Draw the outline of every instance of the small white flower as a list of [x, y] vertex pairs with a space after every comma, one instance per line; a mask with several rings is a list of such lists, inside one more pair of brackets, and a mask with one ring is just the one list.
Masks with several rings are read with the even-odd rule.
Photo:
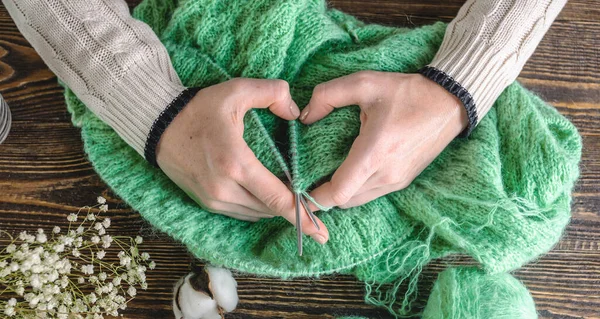
[[114, 286], [120, 286], [121, 282], [121, 278], [119, 277], [115, 277], [112, 282]]
[[108, 210], [108, 205], [106, 204], [102, 205], [99, 208], [100, 211], [103, 212], [107, 212]]
[[9, 264], [5, 261], [0, 261], [0, 268], [3, 268], [7, 266]]
[[109, 228], [111, 224], [111, 219], [109, 218], [104, 218], [103, 222], [102, 220], [102, 224], [105, 228]]
[[42, 244], [47, 242], [47, 238], [46, 234], [42, 233], [38, 233], [36, 236], [36, 240], [38, 243], [42, 243]]
[[29, 306], [32, 308], [35, 308], [40, 301], [40, 297], [38, 296], [33, 297], [29, 302]]
[[96, 257], [96, 258], [100, 260], [104, 258], [106, 254], [104, 250], [101, 250], [97, 252]]
[[89, 212], [86, 218], [86, 219], [90, 221], [94, 221], [96, 220], [96, 216], [93, 212]]
[[6, 249], [7, 253], [11, 254], [11, 253], [15, 252], [17, 247], [15, 246], [17, 245], [11, 244], [6, 247]]
[[98, 235], [99, 235], [101, 236], [106, 234], [106, 232], [105, 228], [101, 228], [103, 229], [98, 230]]
[[103, 247], [104, 248], [108, 248], [110, 247], [113, 240], [111, 236], [109, 235], [105, 235], [102, 237]]
[[100, 204], [104, 204], [106, 203], [106, 199], [104, 197], [100, 196], [97, 197], [97, 202]]
[[98, 222], [97, 221], [94, 225], [94, 229], [99, 230], [103, 228], [103, 227], [102, 223]]
[[61, 230], [59, 226], [54, 226], [53, 230], [52, 232], [56, 234], [60, 233]]
[[151, 261], [148, 266], [148, 268], [152, 270], [155, 269], [156, 265], [157, 264], [153, 261]]
[[71, 246], [73, 244], [74, 238], [75, 237], [69, 236], [65, 236], [61, 235], [60, 238], [60, 242], [61, 242], [66, 246]]
[[127, 267], [131, 265], [131, 261], [132, 261], [131, 257], [127, 256], [122, 256], [124, 257], [120, 257], [120, 264]]
[[56, 252], [59, 253], [60, 253], [64, 252], [64, 248], [65, 248], [64, 244], [58, 244], [54, 245], [52, 249]]
[[81, 268], [81, 272], [86, 275], [89, 275], [94, 274], [94, 266], [91, 264], [87, 264], [89, 265], [82, 265]]
[[72, 213], [68, 215], [67, 220], [70, 222], [75, 222], [77, 219], [77, 214], [73, 213]]
[[8, 306], [12, 307], [16, 306], [17, 302], [18, 301], [14, 298], [10, 298], [7, 304]]
[[0, 278], [3, 278], [9, 275], [11, 272], [10, 268], [6, 268], [1, 271], [0, 272]]
[[94, 235], [95, 236], [92, 236], [90, 240], [91, 240], [92, 243], [97, 244], [100, 242], [100, 238], [98, 236]]
[[98, 275], [98, 279], [101, 281], [105, 281], [107, 278], [107, 274], [104, 272], [100, 272]]
[[142, 244], [143, 242], [143, 238], [140, 236], [136, 236], [135, 239], [135, 243], [138, 244]]
[[24, 292], [24, 288], [23, 286], [19, 286], [15, 289], [15, 293], [20, 296], [23, 296]]
[[145, 261], [149, 259], [150, 259], [150, 255], [146, 252], [143, 252], [141, 255], [141, 259]]
[[85, 278], [83, 277], [78, 277], [78, 283], [80, 284], [84, 284], [85, 282]]
[[87, 297], [87, 298], [91, 304], [95, 303], [97, 301], [97, 297], [95, 293], [93, 292], [91, 292]]
[[73, 248], [72, 253], [73, 256], [77, 258], [79, 258], [81, 255], [80, 251], [76, 248]]
[[83, 226], [79, 226], [76, 230], [77, 235], [78, 234], [82, 234], [84, 232], [84, 228]]
[[137, 291], [135, 287], [134, 286], [130, 286], [127, 291], [128, 294], [132, 297], [136, 296]]
[[16, 313], [14, 308], [12, 307], [6, 307], [4, 311], [4, 314], [9, 317], [11, 317], [15, 315]]

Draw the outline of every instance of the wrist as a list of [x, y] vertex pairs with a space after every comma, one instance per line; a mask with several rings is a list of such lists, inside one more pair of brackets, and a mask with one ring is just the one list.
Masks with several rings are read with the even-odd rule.
[[146, 140], [144, 151], [145, 159], [153, 166], [158, 167], [157, 159], [157, 155], [159, 143], [168, 126], [171, 124], [176, 117], [192, 99], [201, 88], [186, 88], [172, 101], [167, 106], [154, 121]]
[[462, 137], [467, 137], [478, 123], [478, 115], [474, 100], [470, 93], [458, 82], [441, 70], [429, 66], [425, 66], [417, 72], [434, 83], [446, 93], [444, 94], [454, 101], [452, 104], [456, 110], [452, 119], [451, 124], [461, 129], [459, 136]]

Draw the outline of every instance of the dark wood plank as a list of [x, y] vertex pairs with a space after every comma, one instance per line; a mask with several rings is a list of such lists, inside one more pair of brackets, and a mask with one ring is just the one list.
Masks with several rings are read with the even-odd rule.
[[[71, 126], [57, 80], [18, 31], [4, 8], [0, 5], [0, 91], [11, 106], [14, 120], [13, 129], [6, 142], [0, 146], [0, 228], [18, 231], [64, 223], [66, 214], [92, 202], [99, 193], [107, 197], [112, 208], [109, 214], [119, 232], [131, 235], [141, 233], [148, 238], [144, 246], [158, 263], [158, 268], [149, 274], [149, 289], [131, 303], [124, 318], [171, 318], [171, 288], [176, 279], [187, 272], [190, 259], [184, 248], [164, 235], [155, 233], [140, 217], [111, 192], [96, 174], [84, 155], [78, 129]], [[532, 292], [542, 318], [600, 318], [600, 200], [600, 87], [599, 62], [600, 1], [570, 0], [518, 78], [523, 84], [552, 103], [575, 123], [585, 140], [581, 176], [574, 194], [573, 219], [562, 240], [550, 253], [516, 272]], [[286, 281], [235, 274], [239, 284], [240, 306], [226, 318], [332, 318], [336, 315], [364, 315], [376, 318], [389, 318], [387, 312], [363, 304], [363, 286], [349, 276], [327, 276], [319, 280], [301, 279]], [[369, 22], [412, 27], [440, 20], [450, 21], [464, 1], [454, 0], [395, 1], [390, 0], [330, 0], [331, 6], [356, 15]], [[422, 290], [427, 291], [438, 273], [447, 266], [470, 263], [469, 259], [461, 256], [438, 261], [428, 266], [423, 275]], [[417, 302], [422, 308], [426, 299], [426, 293]], [[128, 1], [132, 7], [140, 1]]]

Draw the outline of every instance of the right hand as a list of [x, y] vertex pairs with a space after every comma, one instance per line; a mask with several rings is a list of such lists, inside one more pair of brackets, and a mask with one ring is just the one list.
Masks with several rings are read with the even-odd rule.
[[[166, 175], [200, 205], [209, 211], [248, 221], [256, 221], [262, 218], [281, 216], [295, 225], [294, 195], [283, 182], [262, 165], [243, 139], [244, 126], [243, 119], [246, 112], [252, 108], [268, 108], [276, 115], [287, 120], [297, 119], [300, 111], [290, 95], [288, 83], [282, 80], [250, 79], [237, 78], [200, 90], [168, 126], [157, 145], [157, 162]], [[302, 231], [323, 245], [328, 239], [328, 232], [324, 224], [319, 220], [320, 232], [313, 224], [304, 211], [302, 217]]]

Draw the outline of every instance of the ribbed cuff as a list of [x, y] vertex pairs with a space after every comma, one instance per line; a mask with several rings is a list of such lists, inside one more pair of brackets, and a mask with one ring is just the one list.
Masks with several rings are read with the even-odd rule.
[[468, 137], [472, 131], [476, 126], [478, 122], [478, 116], [475, 102], [471, 94], [458, 82], [449, 75], [442, 71], [434, 67], [426, 66], [417, 71], [421, 74], [435, 82], [441, 86], [450, 93], [458, 98], [462, 103], [466, 110], [468, 118], [468, 125], [459, 135], [459, 137]]
[[182, 91], [160, 114], [153, 123], [146, 140], [144, 151], [145, 159], [153, 166], [158, 167], [156, 159], [156, 147], [162, 135], [168, 126], [173, 120], [197, 93], [201, 88], [196, 87], [194, 88], [188, 88]]

